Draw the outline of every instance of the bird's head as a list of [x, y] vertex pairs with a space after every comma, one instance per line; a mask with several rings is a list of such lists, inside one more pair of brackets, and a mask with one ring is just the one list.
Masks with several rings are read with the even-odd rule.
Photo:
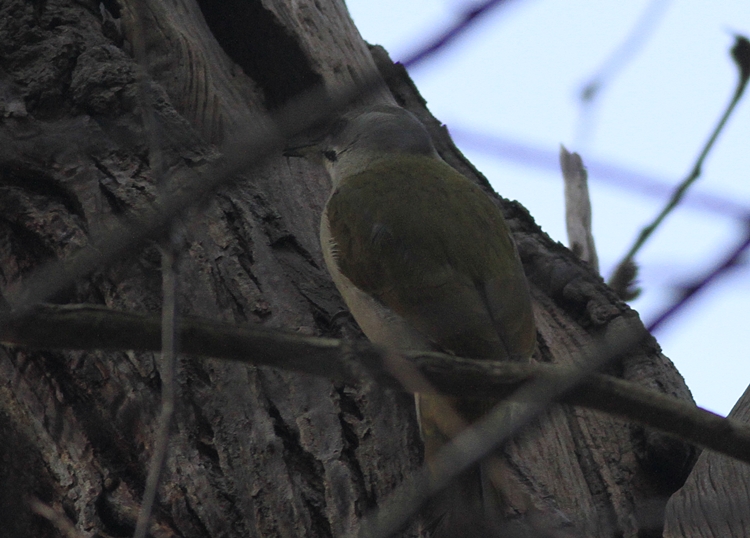
[[345, 179], [367, 169], [377, 161], [398, 155], [422, 155], [439, 159], [426, 128], [412, 113], [400, 107], [391, 105], [376, 105], [352, 111], [336, 119], [332, 124], [327, 134], [322, 140], [306, 146], [287, 150], [286, 154], [301, 156], [323, 163], [329, 172], [334, 188]]

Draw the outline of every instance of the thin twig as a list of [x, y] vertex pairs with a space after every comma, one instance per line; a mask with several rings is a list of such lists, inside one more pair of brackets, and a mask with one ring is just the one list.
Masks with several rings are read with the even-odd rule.
[[750, 247], [750, 216], [745, 222], [746, 232], [744, 237], [732, 251], [725, 256], [724, 260], [705, 276], [693, 283], [682, 286], [682, 293], [677, 301], [652, 321], [648, 326], [648, 332], [654, 332], [667, 320], [672, 317], [674, 313], [683, 308], [687, 303], [691, 301], [698, 292], [714, 282], [724, 274], [738, 265], [744, 254]]
[[[736, 41], [732, 51], [732, 55], [738, 67], [739, 73], [738, 82], [732, 97], [727, 107], [699, 155], [690, 173], [677, 188], [666, 205], [653, 221], [643, 228], [635, 242], [621, 261], [611, 278], [610, 283], [617, 283], [622, 280], [618, 274], [621, 270], [627, 270], [636, 255], [653, 233], [666, 217], [679, 203], [688, 189], [701, 175], [703, 163], [710, 152], [736, 106], [739, 102], [743, 94], [750, 76], [750, 59], [748, 51], [750, 47], [750, 43], [744, 36], [736, 36]], [[615, 288], [622, 289], [623, 285], [619, 284]]]
[[491, 9], [498, 7], [509, 2], [511, 0], [488, 0], [483, 3], [479, 4], [464, 12], [462, 17], [456, 23], [434, 39], [429, 43], [423, 46], [411, 56], [401, 62], [407, 69], [413, 67], [444, 48], [465, 32], [483, 16], [489, 13]]
[[174, 243], [162, 248], [162, 282], [163, 294], [161, 324], [162, 341], [161, 346], [161, 409], [156, 430], [153, 453], [149, 463], [147, 480], [142, 502], [138, 517], [134, 538], [145, 538], [148, 530], [153, 504], [155, 500], [161, 475], [165, 464], [175, 406], [175, 381], [176, 293], [176, 260]]
[[594, 106], [603, 89], [638, 53], [652, 35], [666, 12], [671, 0], [651, 0], [638, 19], [627, 36], [605, 60], [581, 90], [580, 95], [580, 109], [576, 139], [576, 146], [580, 146], [592, 129]]

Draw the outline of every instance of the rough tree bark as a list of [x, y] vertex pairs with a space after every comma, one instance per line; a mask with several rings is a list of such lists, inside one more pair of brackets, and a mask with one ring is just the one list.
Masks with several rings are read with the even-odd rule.
[[[667, 506], [664, 538], [742, 538], [750, 535], [750, 470], [747, 464], [707, 451], [700, 455], [684, 486], [671, 497]], [[747, 389], [728, 416], [746, 423], [750, 422], [750, 389]]]
[[[393, 100], [415, 112], [428, 125], [445, 160], [489, 190], [489, 186], [451, 144], [444, 129], [432, 118], [405, 73], [379, 49], [367, 49], [340, 0], [173, 0], [43, 1], [3, 0], [0, 4], [0, 137], [0, 273], [5, 291], [47, 260], [65, 258], [108, 226], [111, 218], [147, 208], [157, 194], [161, 172], [190, 174], [208, 170], [236, 126], [249, 125], [318, 82], [334, 88], [361, 78], [377, 66], [388, 83], [369, 97], [371, 101]], [[280, 536], [347, 536], [357, 531], [359, 519], [420, 463], [421, 449], [411, 397], [364, 382], [358, 386], [340, 386], [325, 379], [219, 361], [180, 357], [178, 412], [151, 532], [155, 536], [215, 537]], [[56, 527], [28, 510], [27, 497], [36, 497], [69, 519], [84, 536], [130, 536], [143, 490], [158, 412], [160, 376], [153, 354], [144, 353], [33, 352], [4, 346], [0, 351], [0, 526], [6, 536], [60, 536]], [[330, 186], [321, 169], [278, 156], [245, 173], [176, 223], [181, 239], [179, 311], [240, 324], [255, 323], [319, 335], [360, 338], [325, 270], [317, 240], [318, 218]], [[682, 484], [695, 456], [692, 449], [658, 434], [596, 412], [556, 406], [503, 450], [519, 492], [507, 517], [582, 536], [660, 536], [666, 498]], [[514, 233], [533, 289], [540, 342], [537, 360], [573, 364], [580, 350], [615, 322], [641, 322], [586, 265], [542, 233], [522, 206], [497, 197]], [[152, 312], [160, 310], [159, 250], [152, 245], [97, 271], [55, 298], [56, 302], [98, 303], [125, 310]], [[654, 341], [648, 341], [611, 369], [613, 373], [691, 402], [685, 383]], [[146, 129], [132, 44], [137, 29], [146, 41], [145, 94], [151, 102], [156, 128]], [[404, 535], [420, 535], [417, 522]], [[159, 143], [159, 156], [153, 154], [152, 135]]]

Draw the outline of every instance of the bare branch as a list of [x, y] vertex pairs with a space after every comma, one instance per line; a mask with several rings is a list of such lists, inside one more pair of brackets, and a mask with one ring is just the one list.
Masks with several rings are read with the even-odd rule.
[[623, 279], [617, 272], [629, 270], [629, 264], [638, 252], [666, 217], [680, 202], [688, 189], [701, 175], [703, 163], [713, 147], [720, 134], [743, 94], [750, 76], [750, 42], [744, 37], [738, 35], [734, 46], [731, 51], [733, 58], [738, 66], [739, 76], [736, 88], [728, 105], [697, 159], [690, 173], [676, 189], [668, 203], [652, 222], [643, 228], [634, 244], [618, 265], [609, 283], [623, 281]]
[[565, 188], [566, 224], [569, 246], [571, 250], [583, 260], [589, 263], [595, 272], [599, 273], [599, 263], [592, 231], [592, 212], [588, 186], [588, 175], [579, 153], [571, 153], [561, 144], [560, 151], [560, 163], [563, 175]]
[[406, 68], [410, 68], [429, 57], [438, 52], [452, 42], [467, 30], [483, 16], [487, 14], [493, 8], [509, 2], [509, 0], [488, 0], [483, 3], [473, 7], [465, 12], [458, 22], [436, 38], [430, 43], [422, 47], [410, 57], [401, 62]]
[[[402, 390], [402, 375], [392, 374], [392, 366], [387, 364], [389, 353], [384, 349], [364, 341], [348, 341], [299, 335], [252, 325], [239, 327], [198, 318], [177, 319], [177, 335], [183, 353], [225, 359], [307, 373], [350, 383], [360, 383], [363, 369], [385, 387]], [[668, 432], [690, 442], [750, 463], [750, 427], [719, 416], [663, 394], [623, 380], [600, 374], [584, 375], [579, 386], [559, 395], [559, 402], [605, 411]], [[36, 308], [26, 317], [14, 321], [0, 330], [0, 340], [6, 343], [40, 349], [129, 349], [143, 351], [159, 351], [161, 319], [157, 316], [115, 311], [92, 305], [44, 305]], [[467, 359], [436, 353], [401, 353], [430, 384], [409, 387], [409, 390], [436, 391], [446, 396], [463, 396], [470, 389], [478, 399], [508, 397], [525, 383], [536, 382], [555, 387], [560, 386], [567, 377], [578, 370], [545, 364], [521, 364]]]
[[729, 252], [719, 264], [711, 271], [706, 275], [692, 283], [682, 287], [683, 290], [681, 296], [675, 302], [653, 321], [648, 326], [648, 330], [651, 332], [655, 331], [659, 326], [676, 312], [682, 308], [700, 291], [714, 282], [728, 271], [737, 266], [745, 252], [750, 248], [750, 216], [747, 217], [746, 224], [746, 233], [744, 237], [733, 250]]

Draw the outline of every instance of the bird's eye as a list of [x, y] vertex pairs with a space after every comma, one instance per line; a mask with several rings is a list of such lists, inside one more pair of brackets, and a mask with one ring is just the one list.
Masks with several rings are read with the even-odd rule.
[[327, 150], [323, 152], [323, 156], [328, 160], [334, 163], [337, 159], [337, 155], [335, 151], [331, 150]]

